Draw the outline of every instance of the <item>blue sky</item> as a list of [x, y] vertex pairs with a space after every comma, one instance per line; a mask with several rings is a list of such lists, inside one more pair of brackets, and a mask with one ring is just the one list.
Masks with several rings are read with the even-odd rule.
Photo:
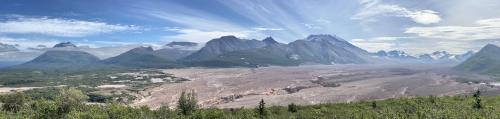
[[0, 43], [17, 44], [22, 48], [36, 47], [38, 45], [52, 45], [58, 42], [69, 41], [92, 47], [119, 46], [130, 44], [149, 44], [158, 46], [173, 41], [183, 41], [204, 42], [225, 35], [232, 35], [249, 39], [262, 39], [268, 36], [272, 36], [279, 41], [285, 43], [304, 38], [311, 34], [330, 34], [339, 36], [354, 44], [370, 51], [385, 50], [402, 50], [413, 54], [426, 53], [440, 50], [444, 50], [454, 53], [460, 53], [470, 50], [476, 50], [488, 43], [499, 44], [500, 32], [500, 1], [496, 0], [350, 0], [184, 0], [45, 0], [2, 0], [0, 7]]

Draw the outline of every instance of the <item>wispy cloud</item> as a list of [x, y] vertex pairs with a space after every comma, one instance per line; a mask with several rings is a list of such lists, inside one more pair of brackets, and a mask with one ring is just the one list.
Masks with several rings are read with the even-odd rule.
[[499, 39], [500, 37], [500, 18], [494, 18], [492, 19], [485, 19], [476, 21], [476, 25], [474, 26], [443, 26], [421, 27], [413, 27], [409, 28], [404, 32], [407, 33], [415, 34], [417, 35], [424, 38], [440, 39], [445, 40], [471, 40], [494, 39]]
[[67, 37], [81, 37], [98, 34], [107, 33], [130, 30], [137, 30], [138, 28], [137, 26], [129, 25], [109, 24], [104, 22], [86, 21], [71, 19], [49, 18], [45, 17], [35, 18], [23, 17], [19, 17], [14, 19], [9, 19], [5, 21], [0, 22], [0, 34], [39, 34], [52, 36]]
[[402, 17], [409, 18], [415, 22], [417, 23], [424, 24], [430, 24], [437, 23], [441, 21], [441, 17], [438, 14], [438, 12], [431, 10], [419, 10], [406, 8], [398, 5], [390, 4], [384, 4], [382, 3], [378, 0], [363, 0], [360, 2], [363, 6], [360, 11], [356, 14], [352, 16], [352, 19], [357, 20], [363, 20], [374, 21], [375, 17], [380, 16], [387, 16]]

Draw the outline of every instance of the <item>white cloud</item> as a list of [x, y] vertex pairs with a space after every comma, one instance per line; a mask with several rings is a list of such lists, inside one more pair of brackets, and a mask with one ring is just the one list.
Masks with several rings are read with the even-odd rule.
[[68, 37], [81, 37], [98, 34], [115, 32], [129, 30], [135, 30], [139, 28], [137, 26], [117, 25], [108, 24], [103, 22], [99, 22], [85, 21], [70, 19], [46, 18], [47, 17], [37, 18], [33, 18], [19, 17], [19, 18], [7, 20], [7, 21], [0, 22], [0, 33], [7, 34], [40, 34], [53, 36]]
[[360, 2], [363, 6], [363, 7], [359, 12], [352, 17], [352, 19], [359, 20], [363, 20], [374, 21], [374, 17], [379, 16], [392, 16], [409, 18], [415, 22], [417, 23], [424, 24], [430, 24], [437, 23], [441, 21], [441, 17], [438, 14], [438, 12], [430, 10], [419, 10], [409, 9], [398, 5], [386, 4], [382, 4], [377, 0], [364, 0]]
[[424, 38], [440, 39], [447, 40], [473, 40], [492, 39], [496, 39], [500, 38], [500, 18], [495, 18], [491, 19], [487, 19], [479, 20], [475, 22], [477, 24], [474, 26], [444, 26], [422, 27], [412, 27], [407, 29], [404, 33], [412, 33]]
[[[230, 31], [232, 32], [226, 31], [206, 31], [195, 29], [180, 29], [175, 31], [176, 32], [179, 34], [171, 36], [166, 36], [165, 39], [168, 40], [183, 40], [192, 42], [196, 42], [201, 43], [206, 42], [212, 39], [221, 37], [222, 36], [233, 35], [237, 37], [247, 38], [247, 37], [251, 36], [251, 34], [254, 34], [258, 32], [252, 31]], [[252, 35], [252, 36], [256, 36], [254, 35]]]

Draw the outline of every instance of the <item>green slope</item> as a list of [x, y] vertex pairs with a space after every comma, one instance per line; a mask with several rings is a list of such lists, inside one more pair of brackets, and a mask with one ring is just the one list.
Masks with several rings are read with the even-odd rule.
[[478, 72], [479, 73], [500, 76], [500, 48], [497, 46], [490, 44], [489, 44], [484, 47], [477, 53], [467, 60], [455, 67], [455, 69], [466, 71]]

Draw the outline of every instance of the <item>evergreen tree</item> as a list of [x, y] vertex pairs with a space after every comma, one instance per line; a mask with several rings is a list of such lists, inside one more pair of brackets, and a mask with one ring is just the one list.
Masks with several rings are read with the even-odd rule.
[[475, 97], [475, 102], [473, 106], [473, 108], [480, 109], [483, 107], [481, 103], [481, 96], [480, 98], [481, 93], [478, 89], [473, 95], [474, 99]]
[[292, 103], [288, 105], [288, 111], [292, 113], [294, 113], [298, 111], [298, 108], [296, 104]]
[[372, 101], [371, 106], [374, 110], [375, 109], [377, 108], [377, 102], [376, 101]]
[[259, 103], [257, 110], [259, 114], [259, 117], [262, 119], [266, 117], [267, 115], [267, 113], [265, 107], [265, 103], [263, 99], [261, 99], [261, 101]]

